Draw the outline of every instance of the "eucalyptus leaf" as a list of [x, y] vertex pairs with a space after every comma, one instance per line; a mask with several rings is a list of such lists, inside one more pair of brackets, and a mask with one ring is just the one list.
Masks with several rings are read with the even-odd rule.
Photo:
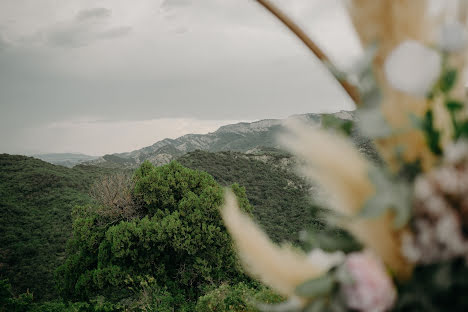
[[409, 119], [412, 126], [417, 129], [422, 130], [424, 129], [424, 120], [418, 116], [412, 113], [410, 114], [409, 115]]
[[389, 210], [393, 211], [395, 216], [394, 221], [394, 226], [397, 228], [401, 228], [409, 222], [411, 215], [411, 188], [406, 182], [393, 179], [391, 179], [383, 172], [379, 169], [375, 168], [369, 172], [369, 176], [376, 189], [375, 194], [366, 202], [358, 215], [359, 217], [370, 218], [375, 218], [382, 215]]
[[362, 107], [365, 108], [374, 108], [379, 106], [382, 100], [382, 93], [380, 89], [379, 89], [377, 85], [374, 85], [376, 86], [372, 89], [365, 92], [361, 92], [362, 103], [363, 103]]
[[363, 135], [372, 138], [384, 138], [390, 136], [392, 133], [392, 129], [385, 119], [380, 108], [378, 106], [373, 108], [366, 108], [358, 109], [356, 115], [358, 122], [358, 126]]
[[375, 42], [369, 45], [365, 48], [363, 56], [356, 62], [355, 62], [350, 70], [360, 76], [364, 74], [370, 68], [372, 68], [373, 61], [378, 51], [378, 44]]
[[318, 278], [310, 280], [302, 284], [297, 287], [295, 293], [300, 297], [311, 298], [323, 296], [328, 294], [332, 291], [334, 286], [336, 282], [335, 277], [329, 274], [327, 274]]
[[335, 275], [338, 280], [340, 284], [347, 285], [354, 283], [354, 280], [352, 276], [345, 266], [341, 266], [336, 270]]
[[311, 302], [304, 310], [303, 312], [324, 312], [327, 305], [327, 303], [326, 299], [322, 298], [321, 298]]
[[457, 138], [468, 138], [468, 121], [464, 121], [460, 123], [458, 125], [456, 136], [457, 134]]
[[265, 304], [261, 303], [256, 305], [258, 310], [262, 311], [263, 312], [300, 312], [302, 309], [302, 305], [300, 301], [296, 298], [291, 298], [289, 300], [279, 304]]
[[339, 300], [341, 299], [338, 297], [337, 297], [331, 302], [330, 302], [328, 310], [330, 312], [347, 312], [348, 310], [348, 308], [343, 300]]

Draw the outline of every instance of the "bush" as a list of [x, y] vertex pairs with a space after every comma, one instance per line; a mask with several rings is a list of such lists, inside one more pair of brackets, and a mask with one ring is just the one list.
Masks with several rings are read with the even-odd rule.
[[257, 289], [250, 287], [243, 283], [238, 284], [233, 286], [226, 284], [221, 285], [221, 286], [209, 292], [205, 295], [199, 298], [195, 310], [197, 312], [257, 312], [256, 304], [257, 302], [266, 303], [277, 303], [283, 301], [282, 297], [272, 292], [271, 290], [264, 287]]
[[[68, 256], [65, 262], [57, 271], [58, 286], [63, 297], [67, 300], [76, 300], [89, 302], [100, 295], [110, 302], [137, 301], [142, 299], [142, 295], [134, 290], [141, 288], [144, 282], [151, 281], [145, 300], [149, 308], [157, 302], [161, 306], [169, 307], [169, 301], [178, 309], [182, 311], [184, 302], [195, 302], [207, 285], [218, 285], [226, 280], [239, 281], [245, 279], [241, 271], [228, 234], [221, 219], [219, 208], [223, 201], [223, 190], [208, 173], [188, 169], [175, 162], [158, 168], [146, 162], [136, 172], [133, 179], [135, 186], [132, 196], [140, 203], [144, 217], [138, 217], [131, 220], [116, 220], [109, 216], [100, 214], [96, 207], [88, 206], [77, 207], [73, 214], [73, 236], [68, 245]], [[242, 188], [234, 185], [233, 190], [237, 195], [245, 211], [251, 210]], [[156, 285], [165, 287], [158, 289]]]
[[13, 294], [11, 290], [11, 286], [7, 280], [3, 279], [4, 280], [0, 280], [0, 312], [26, 312], [30, 310], [32, 306], [33, 299], [33, 295], [28, 292], [20, 295], [16, 297]]
[[134, 182], [129, 174], [121, 173], [116, 173], [102, 178], [93, 184], [90, 190], [90, 195], [99, 205], [97, 208], [97, 213], [105, 218], [113, 220], [122, 220], [129, 221], [139, 216], [140, 211], [139, 206], [135, 201], [132, 193], [134, 186]]

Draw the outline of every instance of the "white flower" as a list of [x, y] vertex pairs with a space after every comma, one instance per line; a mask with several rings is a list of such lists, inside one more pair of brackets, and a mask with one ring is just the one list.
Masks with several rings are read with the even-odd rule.
[[468, 160], [468, 142], [466, 141], [458, 141], [457, 143], [449, 145], [446, 149], [445, 152], [445, 161], [450, 164], [458, 164]]
[[381, 261], [370, 251], [363, 251], [365, 252], [353, 253], [348, 256], [344, 264], [344, 267], [350, 275], [352, 282], [343, 284], [343, 291], [344, 297], [349, 308], [363, 312], [382, 312], [390, 310], [394, 304], [396, 299], [396, 292], [392, 282]]
[[390, 53], [385, 62], [384, 67], [386, 78], [392, 87], [400, 91], [416, 96], [423, 97], [427, 95], [440, 76], [441, 72], [442, 59], [439, 53], [414, 40], [409, 40], [402, 43]]
[[326, 272], [333, 267], [338, 265], [342, 263], [345, 259], [345, 255], [342, 251], [338, 251], [331, 253], [326, 252], [321, 249], [317, 248], [306, 254], [309, 261]]
[[443, 24], [440, 30], [439, 37], [439, 46], [443, 51], [450, 52], [457, 52], [461, 51], [466, 48], [467, 42], [467, 33], [464, 25], [457, 20], [453, 20], [453, 21]]

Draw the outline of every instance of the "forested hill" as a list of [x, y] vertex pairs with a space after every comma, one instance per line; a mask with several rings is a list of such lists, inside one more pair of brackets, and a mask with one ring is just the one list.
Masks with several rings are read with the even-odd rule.
[[64, 255], [65, 243], [71, 232], [71, 218], [70, 213], [73, 206], [91, 201], [87, 194], [91, 183], [101, 175], [109, 172], [109, 170], [93, 167], [78, 166], [72, 169], [53, 165], [43, 161], [30, 157], [0, 154], [0, 279], [8, 278], [13, 286], [15, 291], [24, 292], [28, 289], [34, 293], [35, 297], [50, 296], [54, 295], [54, 282], [53, 273], [55, 269], [62, 261]]
[[267, 232], [271, 238], [278, 242], [285, 241], [297, 242], [299, 237], [299, 231], [317, 222], [315, 210], [311, 200], [310, 193], [311, 186], [302, 179], [295, 175], [290, 168], [294, 165], [294, 161], [290, 155], [278, 150], [271, 149], [267, 150], [259, 150], [255, 153], [223, 152], [212, 153], [203, 151], [197, 151], [187, 154], [177, 160], [187, 167], [208, 172], [222, 185], [227, 186], [237, 182], [246, 189], [247, 196], [254, 209], [254, 216]]
[[[54, 271], [63, 261], [66, 242], [71, 232], [71, 211], [74, 206], [91, 202], [88, 192], [90, 187], [99, 177], [110, 174], [116, 170], [80, 165], [71, 169], [50, 164], [34, 158], [2, 154], [0, 160], [0, 279], [8, 278], [16, 294], [30, 290], [36, 299], [54, 297]], [[276, 241], [290, 240], [297, 241], [298, 231], [313, 222], [312, 206], [307, 196], [310, 186], [286, 169], [293, 165], [289, 155], [276, 150], [259, 150], [255, 153], [247, 154], [235, 152], [221, 152], [215, 153], [196, 151], [183, 156], [178, 161], [184, 166], [205, 171], [212, 175], [221, 185], [229, 185], [235, 182], [246, 188], [247, 196], [254, 209], [254, 216], [272, 237]]]

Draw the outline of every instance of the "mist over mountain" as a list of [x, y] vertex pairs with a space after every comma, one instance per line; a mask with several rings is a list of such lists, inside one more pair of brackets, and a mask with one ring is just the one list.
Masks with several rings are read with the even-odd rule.
[[47, 154], [36, 154], [31, 156], [33, 157], [53, 164], [71, 168], [75, 166], [84, 162], [91, 161], [100, 157], [96, 156], [92, 156], [79, 153], [51, 153]]

